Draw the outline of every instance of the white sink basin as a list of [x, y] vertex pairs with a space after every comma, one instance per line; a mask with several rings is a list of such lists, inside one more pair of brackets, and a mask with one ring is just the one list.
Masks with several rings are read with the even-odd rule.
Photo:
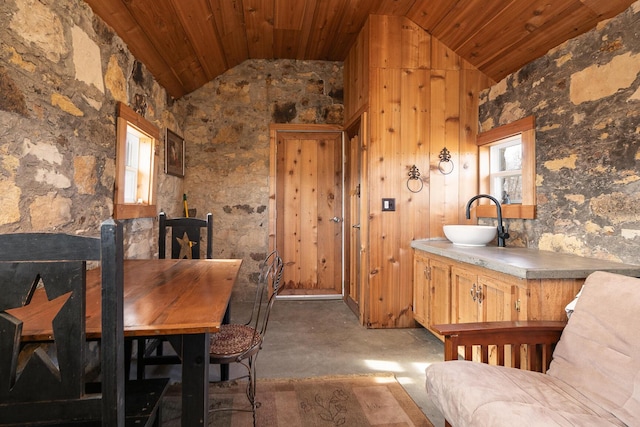
[[453, 244], [463, 246], [485, 246], [495, 238], [497, 234], [497, 226], [473, 225], [444, 225], [443, 230], [445, 235]]

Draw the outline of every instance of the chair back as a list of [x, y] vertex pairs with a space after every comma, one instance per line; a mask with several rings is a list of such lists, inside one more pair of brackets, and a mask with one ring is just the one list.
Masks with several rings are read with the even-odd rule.
[[184, 258], [193, 259], [201, 259], [201, 230], [206, 229], [206, 248], [205, 257], [211, 260], [213, 251], [212, 240], [212, 233], [213, 227], [212, 214], [208, 212], [206, 220], [195, 218], [186, 217], [167, 219], [165, 212], [159, 213], [159, 259], [166, 259], [166, 248], [167, 234], [171, 240], [171, 259], [178, 259]]
[[255, 329], [256, 333], [263, 337], [266, 332], [271, 309], [278, 295], [282, 288], [282, 280], [284, 265], [282, 260], [277, 251], [273, 250], [260, 264], [260, 270], [258, 283], [251, 317], [246, 325], [251, 325]]
[[[121, 226], [110, 220], [102, 224], [100, 238], [48, 233], [27, 233], [0, 235], [0, 423], [27, 424], [44, 421], [101, 420], [104, 426], [124, 426], [123, 291], [123, 258]], [[102, 323], [109, 326], [102, 328], [101, 365], [103, 380], [101, 393], [85, 393], [85, 370], [86, 362], [85, 319], [86, 269], [88, 261], [100, 261], [102, 268]], [[27, 321], [31, 315], [35, 321], [49, 315], [52, 336], [41, 337], [43, 342], [22, 342], [23, 317]]]

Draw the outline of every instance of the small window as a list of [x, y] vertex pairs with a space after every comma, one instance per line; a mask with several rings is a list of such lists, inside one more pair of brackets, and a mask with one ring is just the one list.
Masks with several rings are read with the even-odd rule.
[[123, 104], [118, 104], [117, 132], [116, 173], [116, 188], [114, 208], [114, 218], [121, 219], [147, 217], [156, 217], [156, 211], [155, 196], [157, 153], [157, 143], [159, 139], [159, 132], [157, 128], [130, 108]]
[[522, 149], [521, 134], [503, 139], [490, 146], [490, 194], [500, 201], [503, 204], [522, 204]]
[[[513, 123], [489, 130], [478, 135], [477, 142], [480, 160], [479, 169], [480, 177], [480, 192], [490, 194], [502, 202], [503, 218], [516, 218], [531, 219], [535, 218], [536, 193], [535, 188], [535, 121], [533, 115]], [[492, 205], [485, 204], [477, 206], [476, 217], [497, 217], [496, 208]]]

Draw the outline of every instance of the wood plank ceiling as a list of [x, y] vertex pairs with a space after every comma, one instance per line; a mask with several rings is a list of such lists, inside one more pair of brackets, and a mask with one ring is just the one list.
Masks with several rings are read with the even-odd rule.
[[195, 90], [222, 73], [247, 59], [297, 59], [343, 61], [369, 14], [403, 15], [412, 20], [496, 82], [565, 41], [593, 28], [602, 20], [615, 16], [630, 6], [636, 0], [85, 0], [97, 15], [110, 25], [171, 96], [178, 98]]

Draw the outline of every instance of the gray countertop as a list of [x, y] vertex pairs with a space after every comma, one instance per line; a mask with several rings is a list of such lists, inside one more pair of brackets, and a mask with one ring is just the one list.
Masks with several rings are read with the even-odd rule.
[[594, 271], [605, 271], [629, 276], [640, 277], [640, 265], [625, 264], [580, 256], [533, 249], [510, 247], [502, 248], [495, 246], [473, 247], [457, 246], [446, 240], [415, 240], [410, 243], [412, 248], [448, 258], [457, 261], [471, 264], [525, 279], [564, 279], [585, 278]]

